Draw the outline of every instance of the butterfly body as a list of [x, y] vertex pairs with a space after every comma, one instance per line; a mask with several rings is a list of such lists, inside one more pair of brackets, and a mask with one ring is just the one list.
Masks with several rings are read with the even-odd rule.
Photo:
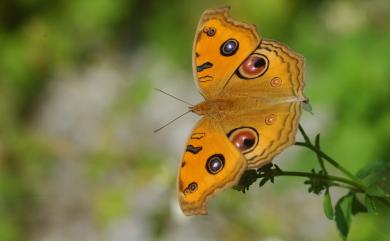
[[284, 149], [294, 143], [301, 110], [302, 101], [307, 100], [303, 94], [303, 58], [279, 42], [261, 39], [254, 26], [234, 20], [229, 15], [229, 8], [205, 10], [200, 20], [195, 37], [193, 49], [193, 70], [195, 81], [205, 100], [189, 109], [202, 117], [189, 137], [179, 168], [179, 172], [177, 181], [179, 201], [182, 211], [187, 215], [207, 214], [206, 208], [208, 199], [217, 192], [236, 184], [245, 170], [249, 169], [258, 168], [272, 161], [274, 157]]
[[249, 97], [228, 97], [221, 99], [209, 99], [189, 108], [192, 112], [201, 116], [209, 116], [213, 118], [220, 118], [228, 116], [238, 116], [242, 114], [256, 112], [273, 105], [290, 102], [296, 101], [299, 99], [295, 98], [285, 99], [281, 98], [277, 99], [269, 99]]
[[[198, 104], [193, 107], [189, 107], [191, 111], [199, 115], [206, 115], [212, 117], [217, 117], [233, 115], [238, 115], [242, 112], [258, 109], [258, 106], [261, 104], [259, 100], [247, 98], [233, 97], [228, 97], [223, 99], [209, 99]], [[248, 108], [243, 108], [244, 105]]]

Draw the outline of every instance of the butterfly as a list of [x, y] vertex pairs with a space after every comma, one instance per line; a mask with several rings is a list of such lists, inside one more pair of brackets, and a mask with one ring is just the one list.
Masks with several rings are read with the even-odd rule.
[[193, 72], [195, 83], [205, 100], [197, 105], [190, 107], [190, 111], [204, 117], [196, 125], [189, 138], [182, 158], [178, 168], [177, 186], [179, 203], [184, 215], [198, 215], [207, 214], [207, 201], [216, 193], [237, 184], [245, 170], [258, 168], [272, 161], [274, 157], [284, 149], [294, 143], [302, 106], [302, 102], [306, 100], [303, 91], [304, 86], [303, 75], [303, 57], [277, 41], [262, 39], [258, 34], [255, 26], [237, 21], [230, 17], [229, 13], [230, 7], [215, 9], [208, 9], [202, 15], [198, 24], [193, 46]]

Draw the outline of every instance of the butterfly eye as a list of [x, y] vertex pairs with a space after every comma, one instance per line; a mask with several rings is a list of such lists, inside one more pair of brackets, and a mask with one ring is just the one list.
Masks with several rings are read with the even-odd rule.
[[268, 59], [263, 55], [257, 54], [253, 54], [247, 58], [241, 65], [238, 70], [239, 76], [248, 79], [250, 79], [256, 78], [262, 75], [267, 71], [269, 63]]
[[246, 153], [254, 149], [256, 146], [258, 142], [258, 134], [256, 130], [252, 128], [248, 127], [242, 127], [232, 130], [228, 135], [228, 136], [230, 140], [242, 153]]
[[223, 155], [219, 154], [215, 154], [215, 155], [210, 156], [206, 163], [206, 168], [208, 172], [212, 174], [216, 174], [217, 173], [223, 169], [225, 163], [225, 159]]
[[221, 45], [220, 52], [223, 56], [232, 56], [238, 50], [239, 44], [237, 40], [233, 39], [229, 39], [226, 41]]

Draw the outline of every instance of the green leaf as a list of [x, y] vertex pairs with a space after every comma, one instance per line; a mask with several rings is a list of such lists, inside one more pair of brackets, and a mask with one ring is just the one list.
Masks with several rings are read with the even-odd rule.
[[336, 225], [338, 229], [343, 240], [346, 240], [348, 235], [351, 222], [351, 212], [353, 196], [349, 194], [347, 194], [338, 201], [335, 207], [335, 217]]
[[356, 176], [362, 180], [367, 188], [368, 188], [367, 193], [369, 196], [383, 198], [390, 202], [389, 196], [390, 197], [388, 189], [382, 189], [389, 187], [390, 183], [390, 179], [386, 178], [390, 173], [390, 162], [380, 161], [375, 161], [377, 162], [372, 162], [362, 168], [358, 171]]
[[364, 179], [371, 175], [375, 175], [381, 172], [387, 168], [389, 168], [389, 164], [383, 161], [378, 161], [374, 162], [371, 162], [365, 166], [360, 169], [356, 174], [356, 178], [357, 177], [360, 179]]
[[323, 207], [325, 215], [328, 219], [333, 220], [334, 214], [331, 199], [329, 192], [329, 190], [327, 189], [324, 195], [323, 200]]
[[368, 212], [375, 213], [377, 212], [376, 205], [374, 201], [374, 198], [368, 195], [365, 195], [365, 204], [367, 208]]
[[270, 178], [268, 177], [264, 177], [259, 183], [259, 187], [260, 187], [264, 186], [266, 182], [270, 180]]
[[246, 170], [240, 179], [237, 185], [232, 188], [239, 191], [242, 191], [244, 194], [246, 190], [249, 190], [250, 185], [252, 185], [257, 179], [257, 171], [255, 170]]
[[361, 213], [368, 212], [368, 210], [366, 206], [355, 196], [357, 195], [353, 195], [352, 205], [351, 209], [352, 215], [357, 215], [355, 214]]
[[378, 197], [387, 198], [387, 195], [385, 191], [381, 188], [379, 186], [373, 185], [368, 188], [367, 193], [368, 194], [371, 196]]

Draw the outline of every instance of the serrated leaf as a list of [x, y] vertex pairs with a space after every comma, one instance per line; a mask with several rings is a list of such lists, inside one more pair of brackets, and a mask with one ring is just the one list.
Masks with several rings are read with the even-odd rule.
[[326, 191], [323, 198], [323, 207], [325, 215], [328, 219], [333, 220], [334, 214], [333, 208], [332, 205], [331, 198], [329, 192], [329, 190], [326, 190]]
[[365, 205], [367, 208], [368, 212], [375, 213], [376, 213], [376, 205], [373, 197], [369, 196], [370, 195], [365, 195], [365, 201], [364, 199]]
[[335, 217], [336, 225], [338, 229], [343, 240], [346, 240], [349, 232], [351, 221], [351, 213], [353, 196], [349, 194], [347, 194], [347, 195], [341, 198], [337, 203], [335, 207]]
[[368, 212], [368, 210], [366, 206], [355, 196], [357, 195], [353, 195], [353, 198], [351, 208], [352, 215], [356, 215], [356, 214], [364, 212]]

